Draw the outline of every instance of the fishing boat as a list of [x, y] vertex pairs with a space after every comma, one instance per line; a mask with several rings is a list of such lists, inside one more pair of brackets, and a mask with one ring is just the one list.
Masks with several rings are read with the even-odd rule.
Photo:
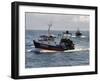
[[79, 29], [78, 29], [75, 34], [78, 38], [79, 37], [83, 35], [82, 34]]
[[35, 48], [43, 49], [46, 50], [59, 51], [71, 50], [75, 48], [73, 41], [66, 37], [66, 34], [62, 33], [62, 38], [61, 36], [60, 40], [58, 44], [55, 39], [56, 39], [56, 36], [52, 35], [50, 31], [50, 29], [52, 25], [52, 24], [47, 25], [49, 26], [48, 31], [48, 35], [41, 35], [38, 40], [33, 40], [33, 41]]

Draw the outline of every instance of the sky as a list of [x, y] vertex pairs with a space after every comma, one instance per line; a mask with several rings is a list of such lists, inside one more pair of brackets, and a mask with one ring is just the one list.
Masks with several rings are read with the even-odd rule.
[[71, 31], [79, 29], [85, 31], [89, 30], [89, 23], [90, 19], [89, 21], [89, 15], [79, 14], [58, 14], [44, 13], [39, 13], [29, 12], [25, 12], [25, 24], [26, 30], [48, 30], [48, 24], [49, 24], [53, 23], [52, 24], [51, 30], [70, 30]]

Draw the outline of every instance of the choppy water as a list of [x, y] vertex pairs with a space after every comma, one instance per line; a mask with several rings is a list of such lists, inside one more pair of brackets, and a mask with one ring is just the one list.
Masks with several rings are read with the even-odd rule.
[[[32, 68], [47, 67], [51, 67], [66, 66], [75, 66], [84, 65], [88, 65], [89, 63], [89, 50], [84, 51], [70, 52], [53, 52], [47, 53], [49, 52], [36, 53], [35, 50], [33, 42], [33, 40], [37, 40], [38, 39], [40, 35], [47, 34], [47, 31], [39, 30], [26, 30], [25, 41], [25, 68]], [[75, 31], [71, 31], [72, 35], [71, 39], [72, 39], [75, 45], [75, 48], [78, 49], [85, 49], [89, 48], [89, 32], [87, 31], [82, 31], [83, 36], [81, 37], [75, 37], [74, 35]], [[57, 35], [60, 33], [62, 33], [62, 31], [52, 31], [52, 34]]]

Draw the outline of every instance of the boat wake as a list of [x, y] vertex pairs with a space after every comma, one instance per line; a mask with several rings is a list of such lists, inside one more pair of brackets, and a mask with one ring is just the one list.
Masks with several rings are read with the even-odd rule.
[[80, 49], [69, 50], [63, 51], [66, 52], [73, 52], [84, 51], [88, 51], [89, 49], [90, 48], [86, 48], [82, 49], [84, 48], [78, 48]]
[[[88, 37], [83, 35], [81, 36], [80, 37], [80, 38], [84, 38]], [[76, 38], [78, 36], [71, 36], [72, 38]]]
[[57, 52], [55, 53], [60, 52], [75, 52], [84, 51], [88, 51], [89, 49], [90, 48], [86, 48], [82, 49], [84, 48], [81, 48], [72, 50], [58, 51], [55, 51], [51, 50], [53, 51], [49, 50], [44, 50], [44, 49], [36, 51], [38, 50], [35, 50], [35, 52], [46, 53], [53, 53]]

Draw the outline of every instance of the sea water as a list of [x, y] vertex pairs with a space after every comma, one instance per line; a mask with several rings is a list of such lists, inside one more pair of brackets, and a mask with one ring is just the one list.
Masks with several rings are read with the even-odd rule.
[[[36, 52], [36, 49], [34, 45], [33, 40], [38, 40], [39, 36], [42, 35], [47, 35], [48, 32], [45, 30], [26, 30], [25, 35], [25, 68], [33, 68], [48, 67], [54, 67], [67, 66], [65, 67], [70, 66], [74, 66], [89, 65], [89, 50], [74, 51], [70, 52], [65, 52], [67, 51], [61, 52], [47, 52], [49, 51], [41, 52]], [[81, 31], [82, 35], [81, 37], [76, 37], [75, 35], [75, 31], [69, 31], [73, 34], [71, 35], [73, 36], [69, 37], [73, 42], [75, 45], [75, 49], [89, 49], [89, 31]], [[53, 35], [58, 36], [58, 34], [60, 34], [64, 31], [51, 31], [51, 32]], [[60, 43], [59, 42], [59, 37], [57, 37], [56, 42]]]

